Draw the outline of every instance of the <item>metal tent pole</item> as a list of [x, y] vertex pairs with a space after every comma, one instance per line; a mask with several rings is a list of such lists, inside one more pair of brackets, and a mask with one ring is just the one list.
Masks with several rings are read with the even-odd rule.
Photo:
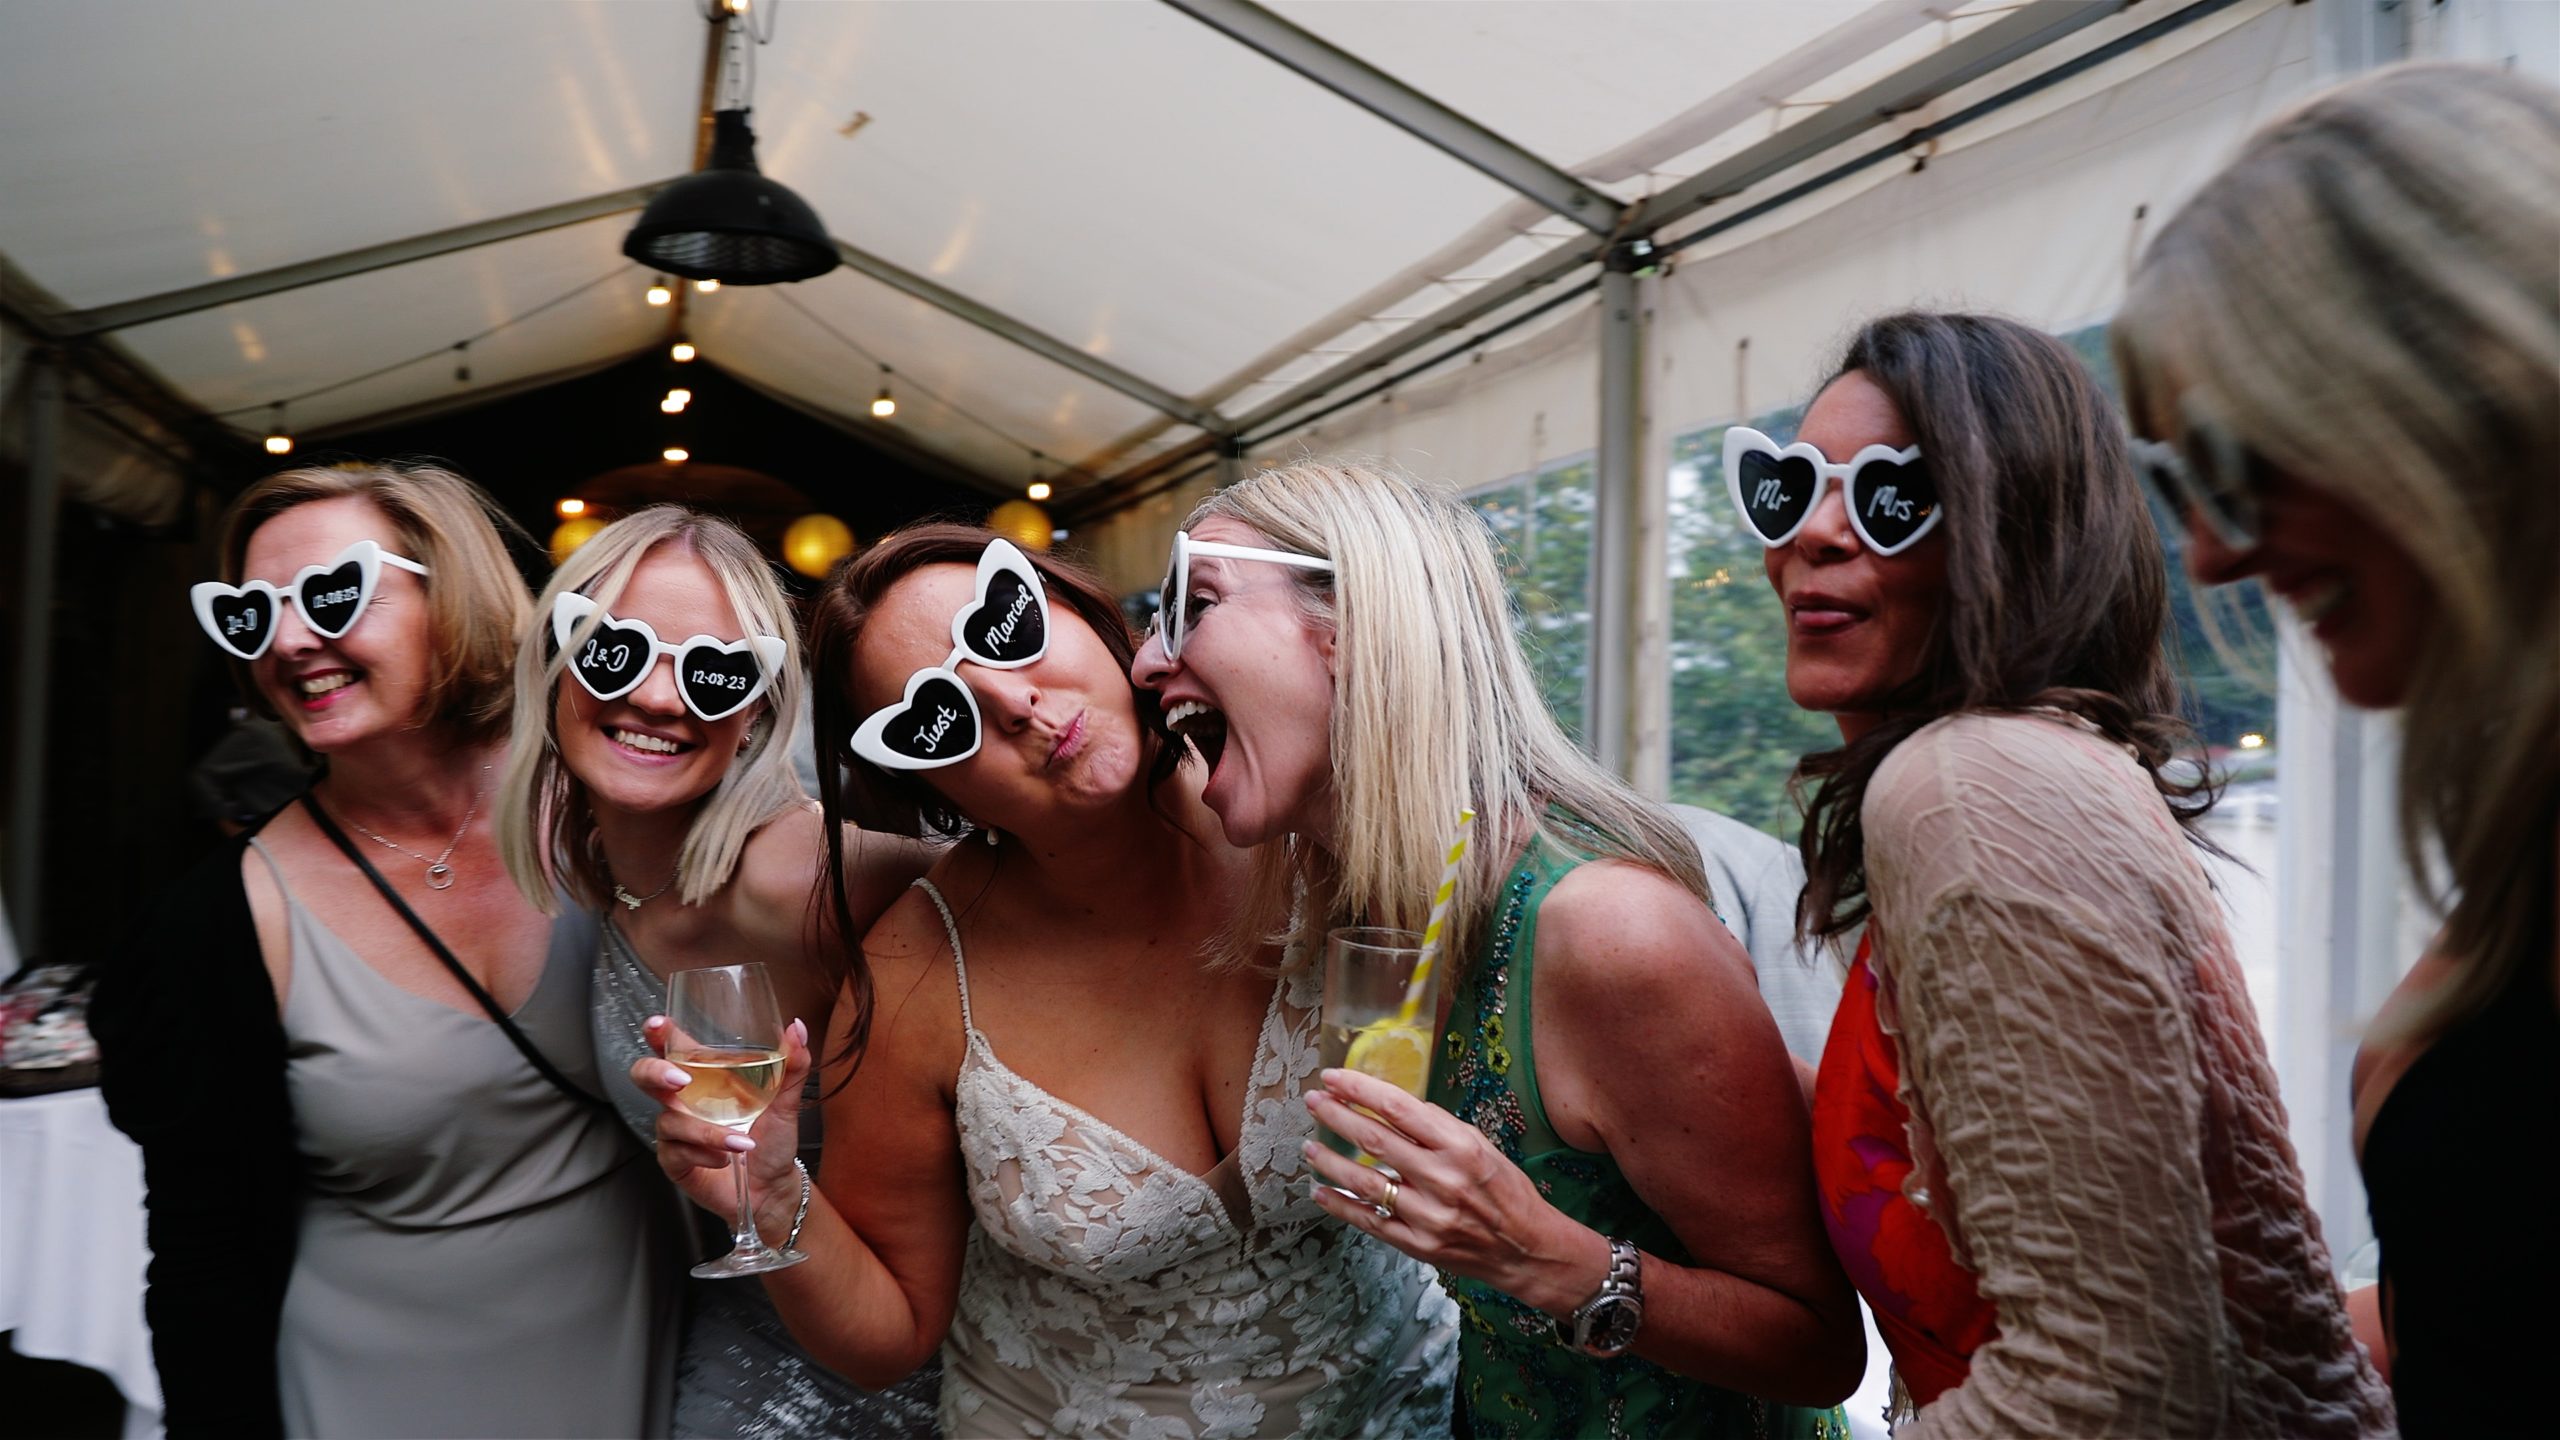
[[1632, 694], [1642, 649], [1637, 631], [1634, 585], [1640, 533], [1646, 528], [1640, 515], [1639, 488], [1646, 447], [1643, 389], [1645, 330], [1637, 271], [1648, 263], [1653, 247], [1638, 240], [1612, 249], [1600, 283], [1599, 394], [1592, 553], [1590, 571], [1591, 634], [1587, 652], [1586, 743], [1603, 766], [1623, 777], [1633, 778]]

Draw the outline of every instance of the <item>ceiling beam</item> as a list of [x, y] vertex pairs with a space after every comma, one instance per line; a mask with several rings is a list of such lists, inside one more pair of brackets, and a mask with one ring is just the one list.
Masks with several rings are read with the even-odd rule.
[[1379, 69], [1248, 0], [1164, 0], [1169, 5], [1322, 86], [1595, 234], [1604, 237], [1617, 229], [1623, 207], [1615, 198]]
[[833, 242], [845, 265], [1184, 423], [1217, 436], [1231, 433], [1235, 427], [1216, 411], [1133, 374], [1101, 358], [902, 267], [838, 239]]
[[[2125, 8], [2132, 0], [2036, 0], [1717, 164], [1634, 208], [1621, 232], [1644, 237], [1866, 132]], [[1284, 416], [1351, 382], [1604, 259], [1611, 241], [1596, 236], [1570, 240], [1350, 355], [1235, 419], [1238, 434], [1259, 433]], [[1109, 510], [1117, 501], [1116, 491], [1211, 452], [1215, 442], [1196, 438], [1109, 478], [1085, 504], [1084, 518]]]
[[1629, 216], [1628, 232], [1649, 234], [1909, 111], [1916, 110], [1954, 89], [2123, 10], [2133, 0], [2035, 0], [1956, 41], [1640, 203]]
[[657, 192], [673, 182], [671, 178], [284, 266], [53, 317], [52, 329], [63, 338], [83, 338], [384, 269], [643, 208]]

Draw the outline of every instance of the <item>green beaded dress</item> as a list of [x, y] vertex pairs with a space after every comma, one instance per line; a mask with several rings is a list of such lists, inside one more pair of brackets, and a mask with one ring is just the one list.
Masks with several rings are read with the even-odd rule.
[[[1478, 1128], [1561, 1212], [1606, 1235], [1631, 1241], [1651, 1256], [1685, 1262], [1687, 1252], [1666, 1222], [1649, 1210], [1608, 1155], [1569, 1148], [1549, 1128], [1535, 1079], [1529, 1023], [1536, 919], [1541, 902], [1566, 873], [1596, 856], [1537, 838], [1527, 846], [1497, 895], [1495, 919], [1455, 992], [1428, 1098]], [[1485, 1284], [1443, 1271], [1441, 1277], [1462, 1314], [1458, 1407], [1463, 1430], [1478, 1440], [1538, 1436], [1678, 1437], [1682, 1440], [1741, 1440], [1745, 1437], [1781, 1437], [1785, 1440], [1848, 1440], [1841, 1412], [1783, 1406], [1683, 1377], [1632, 1354], [1605, 1361], [1579, 1353], [1557, 1338], [1549, 1316]]]

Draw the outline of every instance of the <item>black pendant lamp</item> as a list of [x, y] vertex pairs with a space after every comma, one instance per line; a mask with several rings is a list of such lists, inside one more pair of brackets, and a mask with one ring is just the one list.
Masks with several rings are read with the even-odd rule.
[[692, 279], [740, 285], [764, 285], [810, 279], [834, 269], [840, 262], [832, 239], [811, 206], [789, 188], [759, 173], [746, 108], [716, 111], [712, 152], [706, 167], [671, 184], [650, 202], [624, 241], [623, 253], [646, 267]]

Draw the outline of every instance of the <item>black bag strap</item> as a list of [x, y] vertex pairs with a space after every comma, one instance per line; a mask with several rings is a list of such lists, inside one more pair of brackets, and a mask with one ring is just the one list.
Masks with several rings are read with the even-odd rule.
[[525, 1058], [552, 1085], [572, 1100], [600, 1109], [620, 1122], [609, 1102], [579, 1086], [564, 1076], [513, 1022], [483, 985], [464, 967], [444, 943], [338, 827], [308, 791], [300, 798], [318, 827], [367, 878], [391, 906], [464, 987]]

